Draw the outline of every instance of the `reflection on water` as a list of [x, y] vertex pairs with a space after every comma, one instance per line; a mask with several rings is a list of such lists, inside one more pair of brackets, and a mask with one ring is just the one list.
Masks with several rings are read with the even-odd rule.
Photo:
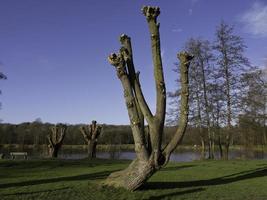
[[[173, 153], [170, 158], [171, 161], [182, 162], [192, 161], [201, 159], [201, 153], [198, 151], [193, 151], [188, 150], [188, 151]], [[133, 160], [136, 156], [135, 152], [128, 151], [118, 152], [117, 151], [117, 155], [113, 158], [109, 152], [97, 152], [97, 157], [99, 158], [103, 158], [107, 159], [111, 158], [120, 159], [128, 159]], [[60, 158], [65, 159], [81, 159], [86, 158], [87, 155], [84, 153], [64, 153], [59, 155]], [[240, 150], [234, 150], [229, 153], [229, 158], [232, 159], [248, 158], [247, 156], [246, 158], [244, 154], [245, 153]], [[251, 159], [267, 159], [267, 154], [263, 152], [256, 152], [254, 157], [249, 157], [250, 160]], [[219, 154], [220, 153], [216, 152], [216, 158], [219, 158]]]
[[[267, 152], [262, 150], [234, 149], [236, 150], [230, 150], [229, 155], [229, 159], [267, 159]], [[171, 161], [182, 162], [192, 161], [201, 159], [201, 153], [200, 149], [179, 149], [179, 150], [173, 153], [170, 158]], [[133, 160], [136, 156], [135, 152], [133, 151], [120, 151], [119, 148], [118, 149], [108, 152], [97, 152], [97, 157], [99, 158], [112, 159], [126, 159]], [[77, 149], [62, 149], [61, 153], [59, 155], [60, 158], [65, 159], [82, 159], [87, 157], [86, 150], [82, 151], [77, 151]], [[218, 150], [216, 153], [215, 151], [215, 158], [220, 158]]]
[[[238, 150], [231, 150], [229, 154], [229, 159], [267, 159], [267, 152], [261, 151], [249, 150], [251, 151], [240, 149]], [[170, 158], [171, 161], [183, 162], [197, 160], [201, 160], [201, 152], [198, 150], [187, 149], [189, 150], [184, 150], [173, 153]], [[114, 151], [110, 152], [97, 152], [97, 158], [114, 159], [128, 159], [133, 160], [136, 156], [135, 152], [131, 151]], [[59, 158], [64, 159], [83, 159], [87, 157], [86, 149], [66, 148], [68, 149], [64, 148], [59, 151]], [[34, 159], [42, 157], [47, 157], [47, 149], [42, 147], [37, 149], [32, 148], [30, 149], [22, 149], [25, 151], [27, 151], [30, 159]], [[13, 146], [9, 148], [1, 148], [0, 153], [5, 153], [5, 155], [9, 155], [9, 152], [16, 151], [23, 151]], [[219, 152], [215, 152], [215, 158], [219, 158]]]

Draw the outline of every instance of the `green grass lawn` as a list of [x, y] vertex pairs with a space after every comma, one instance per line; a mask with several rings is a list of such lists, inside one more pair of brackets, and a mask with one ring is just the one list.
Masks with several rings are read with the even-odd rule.
[[267, 161], [262, 160], [246, 161], [198, 161], [182, 163], [172, 163], [154, 175], [145, 186], [141, 190], [134, 192], [129, 192], [122, 189], [104, 188], [98, 184], [112, 172], [126, 167], [129, 161], [99, 160], [90, 161], [84, 160], [73, 161], [63, 160], [30, 160], [22, 161], [0, 160], [0, 200], [9, 199], [41, 199], [48, 200], [59, 199], [63, 200], [68, 199], [89, 199], [96, 200], [105, 199], [109, 200], [126, 199], [145, 199], [149, 200], [166, 199], [193, 199], [202, 200], [207, 199], [260, 200], [267, 200]]

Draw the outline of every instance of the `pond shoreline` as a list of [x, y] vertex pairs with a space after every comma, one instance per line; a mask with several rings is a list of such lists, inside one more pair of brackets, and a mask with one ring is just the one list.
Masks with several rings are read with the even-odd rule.
[[[97, 146], [97, 150], [106, 150], [112, 146], [119, 148], [122, 150], [125, 150], [134, 151], [134, 144], [98, 144]], [[2, 148], [6, 149], [7, 148], [23, 148], [27, 149], [38, 148], [43, 148], [48, 146], [46, 144], [36, 145], [31, 144], [31, 145], [10, 144], [0, 144], [0, 149]], [[187, 150], [201, 149], [201, 146], [199, 145], [179, 145], [176, 150], [178, 150], [178, 151], [182, 149]], [[86, 149], [87, 147], [87, 145], [68, 145], [64, 144], [63, 143], [62, 148], [67, 149]], [[266, 153], [267, 151], [267, 145], [264, 146], [260, 145], [253, 145], [255, 146], [250, 146], [249, 149], [254, 150], [264, 150]], [[240, 150], [245, 148], [244, 146], [240, 145], [231, 145], [230, 148], [230, 150]]]
[[[131, 160], [135, 158], [134, 145], [128, 144], [123, 145], [98, 145], [97, 152], [97, 157], [107, 159], [126, 159]], [[2, 145], [0, 149], [0, 153], [5, 154], [5, 159], [10, 159], [10, 152], [28, 152], [28, 159], [33, 159], [48, 158], [48, 150], [46, 145], [41, 145], [37, 146], [31, 145], [24, 145], [23, 147], [19, 145]], [[229, 157], [230, 160], [234, 159], [243, 160], [256, 160], [267, 159], [267, 149], [265, 148], [254, 147], [250, 149], [245, 149], [241, 146], [233, 146], [230, 148]], [[176, 162], [185, 162], [197, 160], [204, 160], [201, 156], [201, 148], [197, 147], [183, 145], [178, 147], [176, 151], [172, 154], [170, 160]], [[87, 145], [63, 145], [59, 152], [59, 159], [75, 160], [87, 158]], [[219, 160], [219, 152], [216, 148], [215, 155], [215, 160]]]

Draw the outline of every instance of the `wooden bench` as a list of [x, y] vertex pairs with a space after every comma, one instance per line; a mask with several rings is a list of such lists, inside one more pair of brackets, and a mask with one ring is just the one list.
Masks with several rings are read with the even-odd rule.
[[10, 152], [11, 158], [14, 159], [15, 159], [15, 157], [19, 156], [23, 156], [25, 160], [26, 158], [27, 160], [27, 155], [28, 157], [27, 152]]

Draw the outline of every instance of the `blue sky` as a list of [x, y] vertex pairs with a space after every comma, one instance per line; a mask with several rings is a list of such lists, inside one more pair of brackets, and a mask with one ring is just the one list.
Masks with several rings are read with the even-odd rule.
[[136, 68], [141, 71], [140, 78], [144, 92], [151, 109], [155, 109], [155, 97], [154, 86], [148, 29], [145, 18], [141, 13], [141, 6], [146, 5], [160, 6], [161, 14], [159, 18], [163, 61], [167, 90], [170, 91], [174, 89], [176, 77], [172, 70], [176, 61], [176, 55], [182, 48], [187, 39], [191, 37], [201, 37], [205, 39], [214, 40], [215, 27], [223, 20], [235, 26], [236, 33], [243, 37], [248, 48], [246, 54], [253, 65], [263, 66], [267, 55], [267, 0], [256, 1], [250, 0], [163, 0], [159, 1], [123, 0], [45, 0], [0, 0], [0, 70], [8, 76], [7, 80], [0, 82], [2, 108], [0, 112], [0, 117], [4, 122], [17, 123], [34, 120], [39, 117], [45, 122], [82, 123], [88, 122], [94, 119], [101, 123], [114, 124], [128, 124], [129, 122], [122, 93], [122, 89], [114, 69], [107, 61], [107, 56], [112, 52], [116, 52], [119, 48], [118, 36], [124, 32], [131, 37]]

